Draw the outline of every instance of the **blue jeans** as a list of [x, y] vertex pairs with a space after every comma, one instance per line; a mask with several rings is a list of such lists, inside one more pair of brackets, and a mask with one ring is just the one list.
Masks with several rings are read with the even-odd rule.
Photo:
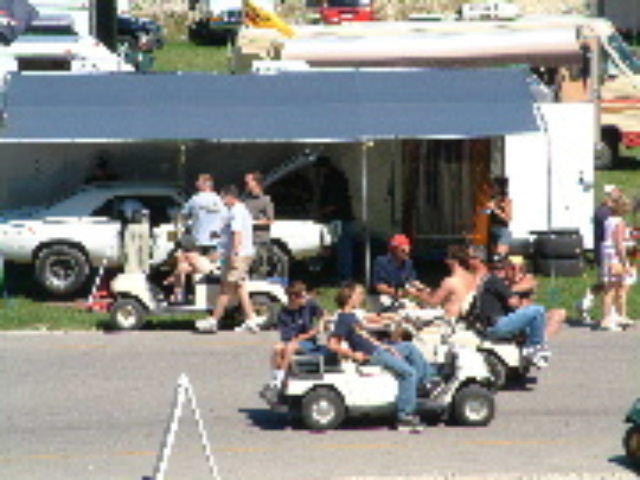
[[525, 331], [527, 337], [526, 346], [541, 345], [545, 342], [544, 334], [546, 320], [544, 307], [537, 305], [530, 305], [521, 308], [505, 316], [499, 318], [493, 326], [487, 329], [488, 336], [499, 339], [504, 338], [508, 338], [521, 331]]
[[401, 357], [397, 356], [385, 349], [379, 348], [371, 355], [370, 363], [381, 366], [391, 372], [398, 382], [398, 393], [396, 401], [397, 413], [408, 415], [414, 414], [416, 407], [417, 387], [420, 382], [426, 382], [431, 374], [431, 368], [417, 348], [409, 342], [401, 342], [392, 347], [399, 353]]

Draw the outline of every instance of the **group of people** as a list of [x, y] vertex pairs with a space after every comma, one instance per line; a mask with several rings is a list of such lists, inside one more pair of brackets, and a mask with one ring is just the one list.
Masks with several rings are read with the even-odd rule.
[[624, 215], [630, 211], [630, 202], [621, 190], [614, 185], [606, 185], [604, 191], [604, 197], [601, 203], [596, 209], [594, 216], [594, 250], [596, 263], [599, 269], [600, 283], [592, 287], [590, 294], [602, 292], [603, 300], [603, 317], [600, 323], [600, 328], [612, 331], [619, 331], [624, 326], [631, 323], [627, 313], [627, 295], [630, 288], [637, 281], [637, 272], [631, 261], [628, 247], [635, 245], [630, 236], [630, 231], [624, 219]]
[[434, 291], [419, 282], [410, 256], [411, 242], [404, 234], [396, 234], [389, 240], [387, 253], [377, 258], [374, 263], [373, 290], [381, 303], [377, 313], [365, 313], [360, 308], [367, 294], [364, 286], [353, 282], [346, 283], [337, 292], [335, 299], [338, 312], [326, 345], [320, 345], [317, 340], [325, 314], [301, 282], [293, 282], [287, 289], [288, 303], [281, 311], [278, 317], [280, 340], [274, 347], [272, 355], [272, 378], [260, 393], [266, 400], [273, 402], [281, 388], [294, 353], [323, 354], [330, 352], [358, 363], [366, 362], [384, 367], [396, 377], [399, 387], [396, 402], [398, 427], [420, 428], [420, 420], [416, 413], [417, 396], [422, 392], [430, 393], [442, 383], [435, 370], [413, 344], [395, 336], [385, 343], [369, 332], [369, 328], [378, 326], [389, 318], [388, 310], [410, 308], [412, 304], [442, 308], [445, 316], [452, 319], [467, 319], [488, 338], [505, 339], [520, 334], [524, 336], [524, 354], [538, 367], [547, 367], [550, 355], [546, 339], [556, 331], [559, 323], [552, 319], [542, 306], [534, 304], [532, 299], [536, 285], [534, 278], [506, 261], [486, 262], [484, 251], [473, 247], [450, 246], [446, 262], [451, 272]]
[[172, 275], [164, 283], [173, 287], [172, 300], [176, 302], [185, 301], [185, 277], [190, 274], [209, 274], [217, 261], [222, 265], [221, 280], [221, 291], [214, 309], [208, 317], [196, 322], [196, 327], [200, 332], [217, 332], [219, 321], [224, 314], [232, 295], [237, 295], [246, 319], [239, 328], [257, 331], [265, 319], [255, 314], [246, 286], [250, 269], [257, 247], [269, 242], [269, 226], [274, 220], [274, 207], [269, 196], [265, 195], [262, 186], [262, 176], [258, 171], [245, 174], [245, 193], [242, 197], [236, 185], [229, 185], [222, 188], [219, 193], [215, 191], [213, 175], [205, 173], [199, 174], [195, 183], [197, 191], [183, 207], [182, 214], [189, 218], [189, 231], [180, 238], [180, 248], [176, 256], [176, 267]]

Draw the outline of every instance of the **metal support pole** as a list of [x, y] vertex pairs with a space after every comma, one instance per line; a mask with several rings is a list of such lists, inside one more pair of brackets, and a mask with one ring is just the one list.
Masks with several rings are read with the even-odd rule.
[[186, 153], [187, 148], [185, 143], [181, 143], [179, 147], [178, 166], [177, 176], [179, 180], [181, 187], [185, 188], [186, 184], [186, 174], [185, 170], [186, 166], [187, 152]]
[[362, 143], [361, 150], [361, 167], [362, 173], [361, 182], [361, 199], [362, 203], [361, 208], [361, 217], [364, 229], [364, 254], [365, 284], [368, 289], [371, 279], [371, 252], [370, 231], [368, 223], [368, 155], [367, 151], [369, 147], [373, 146], [373, 143], [366, 141]]
[[600, 117], [600, 96], [601, 61], [602, 57], [601, 52], [601, 46], [600, 39], [594, 35], [587, 37], [590, 47], [590, 53], [591, 51], [589, 70], [590, 79], [589, 88], [589, 97], [594, 106], [595, 144], [597, 145], [601, 142]]

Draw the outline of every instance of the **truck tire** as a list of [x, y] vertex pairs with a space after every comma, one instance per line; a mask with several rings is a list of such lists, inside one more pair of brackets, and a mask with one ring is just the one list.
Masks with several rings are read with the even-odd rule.
[[616, 126], [610, 125], [606, 125], [601, 128], [601, 142], [605, 145], [610, 157], [609, 167], [604, 168], [616, 168], [620, 162], [619, 150], [622, 137], [620, 130]]
[[486, 426], [492, 421], [495, 410], [495, 404], [493, 395], [488, 389], [476, 384], [472, 384], [463, 387], [456, 393], [453, 399], [452, 412], [452, 419], [456, 424], [464, 426]]
[[536, 237], [535, 246], [535, 252], [537, 257], [551, 259], [555, 258], [566, 259], [581, 257], [582, 252], [582, 237], [578, 234], [570, 234], [566, 235], [560, 234], [558, 235], [544, 235]]
[[90, 270], [90, 266], [87, 258], [78, 248], [66, 245], [51, 245], [43, 249], [36, 258], [35, 267], [35, 273], [36, 279], [46, 291], [56, 296], [64, 296], [69, 295], [79, 290], [86, 283]]
[[343, 421], [346, 416], [346, 408], [343, 399], [335, 390], [325, 387], [318, 387], [309, 392], [302, 400], [301, 409], [302, 422], [306, 428], [313, 430], [327, 430], [337, 428]]
[[584, 268], [584, 263], [582, 258], [561, 258], [549, 259], [537, 257], [535, 261], [536, 272], [544, 276], [574, 277], [582, 275]]
[[520, 238], [518, 239], [513, 239], [509, 246], [509, 255], [518, 255], [526, 258], [530, 257], [533, 253], [533, 245], [531, 241], [527, 238]]
[[256, 315], [261, 316], [266, 318], [264, 322], [261, 326], [262, 329], [271, 329], [275, 327], [277, 323], [277, 317], [279, 310], [279, 303], [267, 295], [263, 294], [255, 294], [250, 297]]
[[131, 330], [140, 328], [144, 323], [146, 312], [144, 308], [140, 302], [133, 298], [120, 298], [112, 305], [110, 310], [111, 322], [112, 327], [119, 330]]

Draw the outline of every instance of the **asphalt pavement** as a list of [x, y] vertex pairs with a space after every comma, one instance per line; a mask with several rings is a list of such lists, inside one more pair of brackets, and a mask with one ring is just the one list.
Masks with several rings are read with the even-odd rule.
[[[621, 333], [595, 332], [583, 327], [566, 327], [553, 342], [552, 366], [536, 375], [527, 387], [498, 393], [496, 419], [486, 428], [435, 426], [418, 435], [393, 431], [383, 423], [356, 423], [336, 431], [315, 433], [289, 427], [286, 416], [268, 411], [256, 393], [269, 374], [268, 353], [276, 335], [272, 332], [250, 333], [222, 332], [216, 335], [200, 335], [185, 331], [160, 332], [40, 334], [7, 333], [0, 336], [0, 479], [141, 479], [152, 474], [174, 401], [177, 380], [182, 372], [190, 378], [213, 451], [215, 463], [221, 480], [438, 479], [510, 479], [575, 480], [638, 478], [624, 460], [621, 441], [625, 428], [623, 416], [640, 392], [638, 369], [640, 362], [640, 328]], [[191, 410], [186, 406], [168, 463], [167, 479], [199, 479], [211, 478]]]

